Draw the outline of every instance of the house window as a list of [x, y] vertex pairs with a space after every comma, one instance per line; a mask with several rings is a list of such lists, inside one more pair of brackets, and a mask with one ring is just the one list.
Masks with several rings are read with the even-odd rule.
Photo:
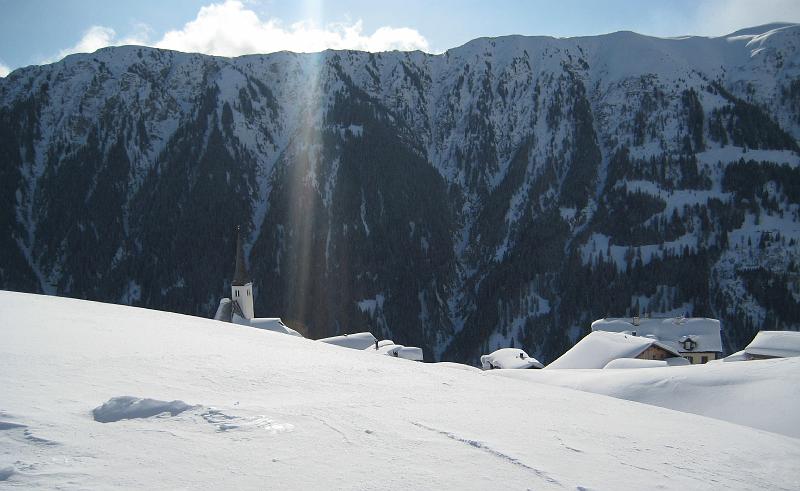
[[702, 356], [701, 359], [701, 363], [705, 364], [706, 363], [708, 362], [708, 356]]
[[693, 358], [692, 356], [685, 356], [685, 358], [691, 363], [689, 364], [693, 364], [694, 363]]

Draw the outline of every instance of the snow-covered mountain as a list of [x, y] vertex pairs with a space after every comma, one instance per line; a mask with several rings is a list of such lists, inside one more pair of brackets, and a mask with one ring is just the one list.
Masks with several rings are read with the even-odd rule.
[[[339, 347], [268, 331], [184, 315], [55, 297], [0, 291], [0, 487], [32, 489], [204, 489], [213, 488], [252, 489], [636, 489], [653, 482], [663, 489], [797, 489], [800, 484], [800, 440], [787, 435], [796, 433], [800, 358], [733, 363], [641, 370], [569, 370], [556, 380], [554, 370], [459, 370], [452, 364], [426, 364]], [[603, 392], [625, 376], [629, 396], [639, 388], [647, 402], [671, 400], [692, 408], [716, 406], [714, 415], [740, 422], [770, 406], [766, 431], [726, 421], [539, 383], [584, 384]]]
[[740, 349], [760, 327], [797, 329], [800, 324], [800, 154], [800, 25], [774, 23], [716, 38], [658, 39], [629, 32], [570, 39], [515, 36], [477, 39], [445, 53], [328, 51], [317, 54], [282, 53], [226, 58], [129, 46], [70, 56], [55, 64], [19, 69], [0, 82], [0, 287], [52, 293], [210, 316], [233, 273], [234, 224], [244, 225], [259, 315], [278, 316], [314, 337], [366, 330], [399, 343], [424, 347], [429, 358], [472, 361], [498, 347], [520, 346], [545, 363], [561, 353], [598, 317], [648, 311], [720, 317], [728, 350]]

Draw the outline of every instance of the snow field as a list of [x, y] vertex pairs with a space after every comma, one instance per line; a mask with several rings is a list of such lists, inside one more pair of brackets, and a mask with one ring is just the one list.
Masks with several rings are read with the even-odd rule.
[[[248, 327], [168, 313], [47, 296], [0, 292], [0, 473], [6, 484], [28, 488], [123, 488], [457, 489], [635, 489], [655, 481], [667, 489], [732, 488], [797, 489], [800, 484], [800, 439], [689, 414], [494, 374], [507, 371], [478, 372], [381, 356]], [[93, 419], [91, 410], [122, 396], [159, 401], [184, 401], [193, 408], [177, 413], [100, 423]], [[662, 369], [604, 371], [642, 374]]]

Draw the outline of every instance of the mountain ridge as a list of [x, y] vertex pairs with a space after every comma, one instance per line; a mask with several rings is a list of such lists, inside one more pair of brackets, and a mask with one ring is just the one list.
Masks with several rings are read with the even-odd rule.
[[[719, 316], [727, 326], [726, 347], [736, 349], [764, 323], [797, 329], [795, 279], [782, 277], [800, 258], [779, 240], [796, 240], [797, 204], [794, 188], [800, 130], [800, 26], [787, 26], [750, 39], [704, 38], [672, 40], [611, 34], [589, 38], [512, 38], [476, 40], [443, 53], [327, 51], [313, 54], [278, 53], [227, 58], [135, 47], [109, 47], [90, 55], [72, 55], [55, 64], [16, 70], [0, 82], [0, 149], [4, 154], [1, 233], [12, 256], [0, 273], [0, 286], [210, 315], [232, 272], [234, 222], [243, 221], [247, 252], [256, 281], [256, 310], [307, 326], [313, 337], [366, 329], [401, 343], [423, 346], [428, 356], [466, 361], [493, 347], [517, 343], [547, 362], [565, 349], [596, 317], [645, 309]], [[776, 245], [762, 238], [771, 219], [782, 233]], [[729, 243], [739, 237], [765, 246], [755, 251]], [[764, 274], [739, 273], [745, 263], [764, 269]], [[585, 298], [602, 284], [613, 295]], [[743, 175], [753, 176], [762, 186], [754, 190]], [[686, 277], [669, 278], [668, 269], [681, 270]]]

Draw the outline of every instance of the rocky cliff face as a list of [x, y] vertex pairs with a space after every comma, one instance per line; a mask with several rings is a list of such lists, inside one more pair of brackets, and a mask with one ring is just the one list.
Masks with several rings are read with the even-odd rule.
[[255, 282], [257, 315], [279, 316], [315, 337], [362, 330], [424, 348], [429, 356], [466, 362], [495, 347], [522, 346], [545, 361], [558, 355], [598, 317], [646, 312], [716, 316], [723, 321], [727, 349], [739, 349], [758, 328], [797, 329], [800, 325], [800, 154], [800, 25], [769, 25], [718, 38], [659, 39], [624, 32], [595, 37], [560, 39], [516, 36], [476, 40], [440, 55], [338, 51], [302, 55], [290, 53], [224, 58], [135, 47], [108, 48], [49, 65], [19, 69], [0, 81], [0, 286], [211, 316], [219, 297], [226, 295], [233, 268], [236, 223], [247, 232], [247, 254]]

